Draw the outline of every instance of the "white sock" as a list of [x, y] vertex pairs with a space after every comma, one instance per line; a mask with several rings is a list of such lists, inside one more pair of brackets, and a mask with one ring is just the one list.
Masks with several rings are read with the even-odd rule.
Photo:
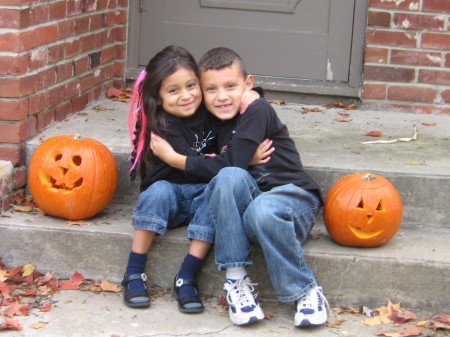
[[231, 267], [226, 269], [226, 277], [227, 279], [236, 280], [244, 279], [247, 275], [246, 271], [244, 267]]

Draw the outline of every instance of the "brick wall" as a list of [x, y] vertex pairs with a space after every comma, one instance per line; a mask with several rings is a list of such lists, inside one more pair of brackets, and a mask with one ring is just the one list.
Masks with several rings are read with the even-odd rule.
[[363, 106], [368, 107], [374, 106], [405, 109], [409, 111], [425, 113], [441, 113], [450, 114], [450, 0], [369, 0], [368, 23], [366, 34], [366, 40], [363, 89], [362, 94]]
[[93, 101], [101, 97], [110, 85], [122, 86], [124, 82], [124, 73], [126, 53], [126, 31], [128, 14], [128, 0], [0, 0], [0, 159], [12, 162], [14, 170], [15, 191], [26, 184], [25, 154], [24, 149], [25, 141], [54, 122], [61, 121], [68, 115], [81, 110]]

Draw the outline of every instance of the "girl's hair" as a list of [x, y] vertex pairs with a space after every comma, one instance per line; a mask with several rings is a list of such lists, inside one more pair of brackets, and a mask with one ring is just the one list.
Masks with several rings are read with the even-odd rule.
[[132, 165], [130, 172], [131, 180], [135, 178], [138, 165], [141, 177], [143, 179], [148, 170], [152, 168], [155, 158], [150, 148], [150, 136], [151, 132], [161, 136], [167, 136], [166, 112], [162, 109], [162, 101], [159, 94], [162, 81], [168, 76], [172, 75], [180, 68], [191, 70], [198, 76], [198, 69], [194, 58], [187, 50], [182, 47], [170, 45], [159, 52], [149, 61], [146, 67], [139, 75], [135, 83], [133, 90], [128, 119], [128, 128], [132, 146], [132, 152], [130, 158]]

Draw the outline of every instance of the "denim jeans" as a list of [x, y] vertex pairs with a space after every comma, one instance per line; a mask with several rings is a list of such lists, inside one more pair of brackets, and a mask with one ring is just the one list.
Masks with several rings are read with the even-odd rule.
[[163, 235], [167, 229], [172, 229], [189, 223], [202, 201], [202, 194], [207, 184], [177, 184], [162, 180], [154, 183], [141, 193], [132, 218], [135, 229], [141, 229], [155, 232], [159, 235]]
[[[222, 169], [219, 173], [208, 185], [205, 190], [205, 201], [209, 207], [209, 216], [215, 230], [215, 246], [216, 262], [220, 270], [232, 267], [246, 267], [251, 265], [250, 256], [250, 247], [252, 242], [261, 246], [275, 292], [279, 300], [283, 302], [295, 301], [306, 295], [317, 283], [313, 272], [307, 264], [303, 255], [302, 244], [306, 239], [314, 224], [315, 219], [320, 207], [320, 202], [316, 195], [292, 184], [283, 185], [266, 192], [260, 191], [256, 182], [247, 171], [239, 168], [232, 167]], [[202, 216], [208, 215], [203, 211]]]

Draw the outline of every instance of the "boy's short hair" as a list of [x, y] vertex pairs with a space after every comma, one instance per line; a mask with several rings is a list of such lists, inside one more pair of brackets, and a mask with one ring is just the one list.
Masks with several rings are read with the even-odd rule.
[[203, 55], [199, 61], [199, 69], [200, 73], [210, 70], [220, 70], [226, 67], [232, 66], [234, 62], [240, 69], [245, 79], [248, 76], [245, 65], [241, 57], [234, 51], [228, 48], [224, 47], [218, 47], [212, 49], [208, 51]]

